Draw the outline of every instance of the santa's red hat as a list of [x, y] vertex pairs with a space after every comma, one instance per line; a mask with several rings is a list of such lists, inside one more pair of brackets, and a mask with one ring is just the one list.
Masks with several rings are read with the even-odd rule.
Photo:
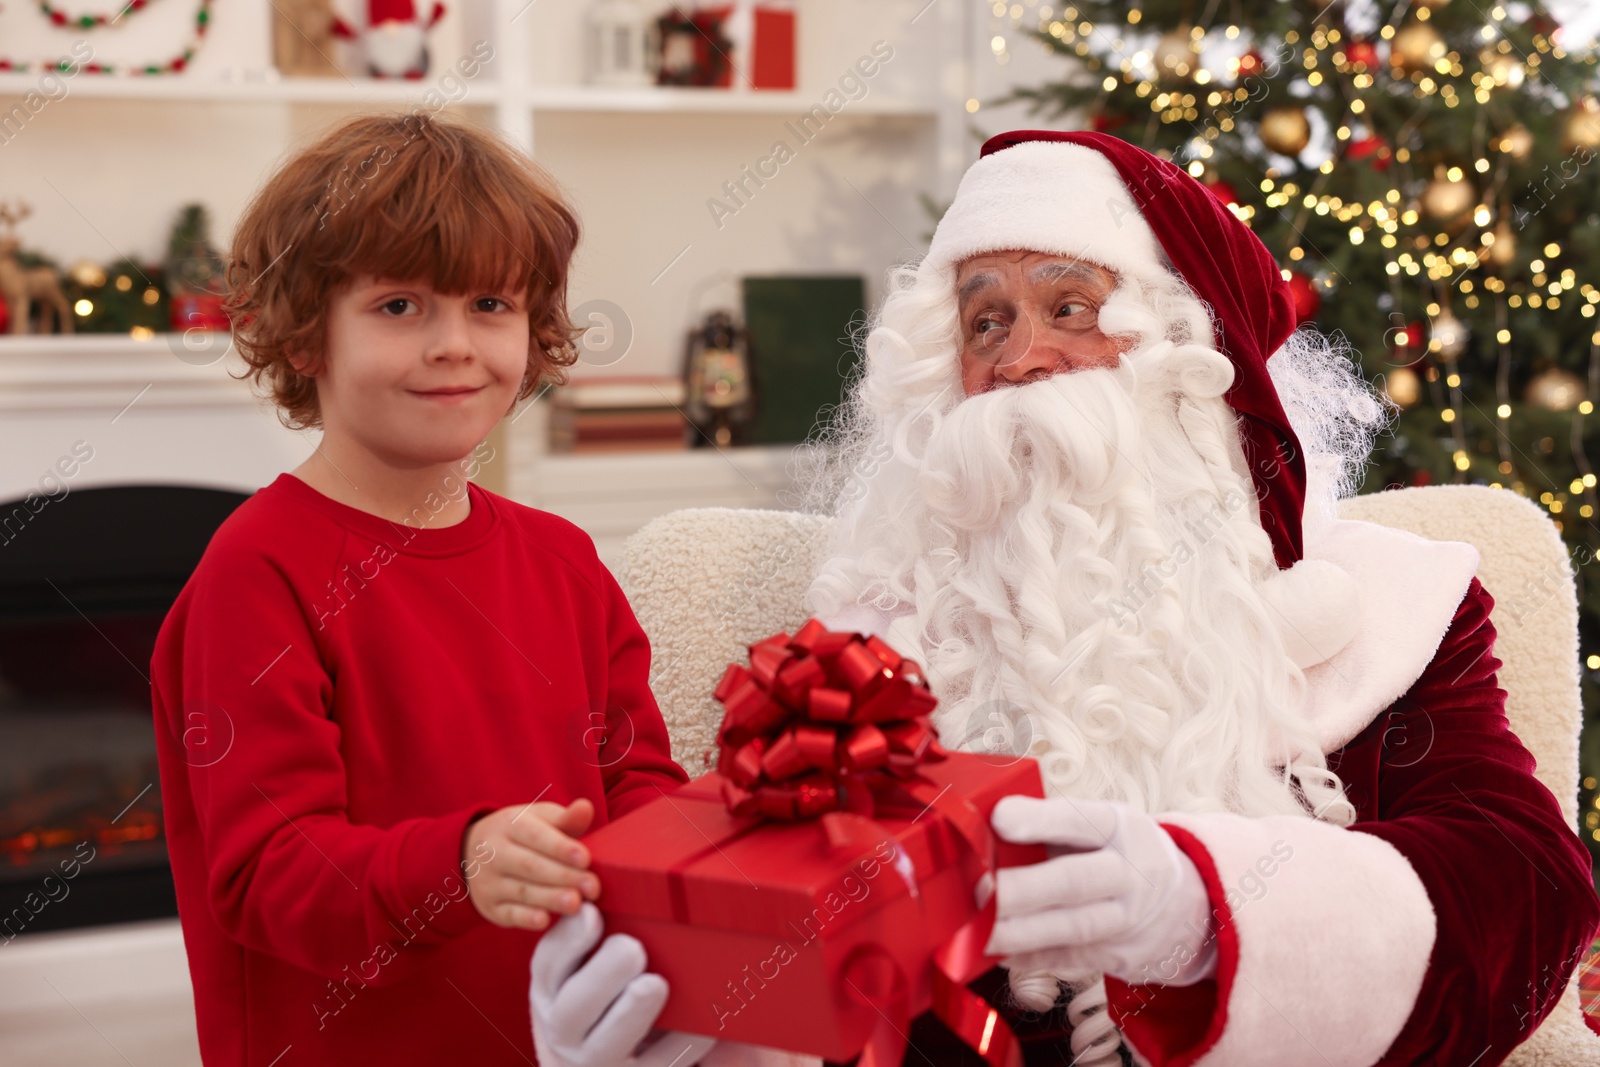
[[1278, 266], [1259, 238], [1205, 187], [1179, 167], [1116, 137], [1092, 132], [1016, 131], [991, 137], [960, 183], [955, 199], [936, 229], [925, 263], [941, 269], [979, 253], [1019, 248], [1072, 256], [1121, 272], [1147, 277], [1159, 272], [1177, 273], [1213, 311], [1217, 348], [1235, 364], [1235, 380], [1224, 396], [1239, 417], [1241, 442], [1258, 497], [1261, 524], [1271, 539], [1279, 568], [1288, 568], [1303, 557], [1302, 518], [1307, 484], [1303, 453], [1267, 371], [1267, 360], [1293, 333], [1296, 323], [1292, 294]]

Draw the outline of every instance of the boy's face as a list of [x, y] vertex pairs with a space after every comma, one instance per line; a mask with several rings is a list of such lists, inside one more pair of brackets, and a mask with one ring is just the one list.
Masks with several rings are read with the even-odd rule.
[[337, 434], [391, 466], [406, 468], [457, 461], [479, 445], [511, 407], [526, 371], [530, 347], [527, 295], [516, 288], [447, 296], [434, 291], [426, 281], [403, 282], [364, 274], [333, 295], [328, 312], [326, 357], [316, 380], [325, 437]]

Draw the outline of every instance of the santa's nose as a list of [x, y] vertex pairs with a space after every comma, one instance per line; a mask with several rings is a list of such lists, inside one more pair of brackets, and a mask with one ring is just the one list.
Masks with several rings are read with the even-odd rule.
[[997, 384], [1026, 384], [1075, 367], [1075, 363], [1070, 346], [1035, 329], [1026, 318], [1022, 318], [1011, 327], [995, 363], [995, 379]]

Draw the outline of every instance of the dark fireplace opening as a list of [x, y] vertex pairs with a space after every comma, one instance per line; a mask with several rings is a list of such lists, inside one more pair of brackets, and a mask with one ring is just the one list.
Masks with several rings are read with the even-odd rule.
[[126, 485], [72, 490], [57, 498], [38, 497], [0, 504], [0, 943], [26, 933], [177, 915], [176, 903], [165, 844], [148, 674], [158, 628], [216, 529], [248, 494], [205, 488]]

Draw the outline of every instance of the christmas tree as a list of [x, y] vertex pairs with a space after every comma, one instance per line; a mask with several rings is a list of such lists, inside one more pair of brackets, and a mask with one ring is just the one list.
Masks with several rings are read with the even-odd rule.
[[1450, 481], [1513, 489], [1540, 503], [1566, 538], [1578, 580], [1584, 677], [1583, 809], [1588, 843], [1600, 856], [1600, 700], [1600, 500], [1589, 454], [1600, 419], [1589, 418], [1600, 395], [1600, 114], [1595, 53], [1568, 54], [1558, 25], [1541, 3], [1477, 3], [1472, 0], [1148, 0], [1132, 3], [1079, 0], [1070, 6], [1033, 8], [1037, 38], [1066, 59], [1059, 82], [1014, 92], [1047, 122], [1110, 132], [1184, 166], [1255, 230], [1286, 270], [1303, 320], [1347, 337], [1366, 373], [1399, 408], [1393, 435], [1382, 440], [1364, 490]]

